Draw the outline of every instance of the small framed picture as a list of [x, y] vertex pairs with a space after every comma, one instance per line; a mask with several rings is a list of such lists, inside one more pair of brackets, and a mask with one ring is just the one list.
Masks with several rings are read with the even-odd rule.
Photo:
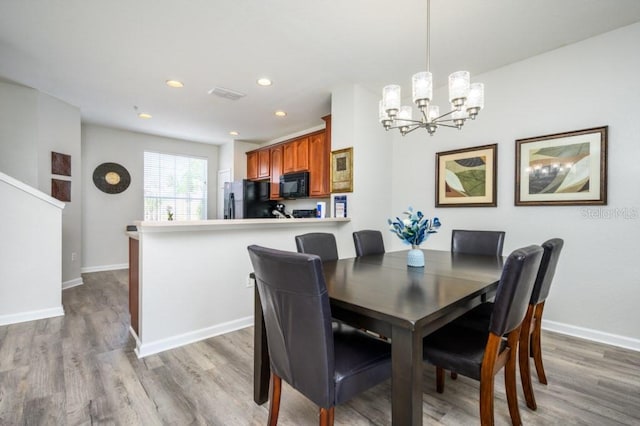
[[69, 155], [55, 152], [51, 151], [51, 173], [55, 175], [67, 176], [71, 176], [71, 156]]
[[516, 140], [515, 197], [515, 205], [521, 206], [532, 205], [607, 205], [607, 134], [608, 126]]
[[436, 207], [497, 207], [497, 144], [492, 144], [456, 150], [436, 153]]
[[331, 193], [353, 192], [353, 147], [334, 151], [331, 152]]

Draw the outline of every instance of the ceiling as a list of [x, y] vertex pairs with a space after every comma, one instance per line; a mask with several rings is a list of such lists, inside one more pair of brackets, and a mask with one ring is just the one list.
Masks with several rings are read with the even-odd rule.
[[[235, 139], [254, 142], [271, 140], [322, 124], [321, 116], [330, 113], [330, 98], [333, 88], [356, 83], [377, 94], [385, 84], [397, 83], [409, 90], [411, 74], [426, 69], [426, 0], [227, 0], [172, 0], [0, 0], [0, 79], [36, 89], [80, 108], [83, 122], [201, 142], [219, 144]], [[445, 84], [448, 73], [465, 68], [475, 75], [627, 25], [640, 21], [640, 0], [433, 0], [431, 7], [431, 70], [438, 86]], [[215, 86], [242, 92], [247, 96], [234, 101], [207, 94]], [[184, 88], [174, 90], [164, 84], [169, 78], [184, 82]], [[256, 80], [265, 75], [274, 81], [271, 87], [258, 87]], [[154, 115], [150, 120], [139, 119], [134, 108]], [[491, 87], [486, 88], [486, 104], [491, 106]], [[273, 115], [278, 109], [288, 112], [284, 119]], [[234, 129], [240, 136], [228, 135]]]

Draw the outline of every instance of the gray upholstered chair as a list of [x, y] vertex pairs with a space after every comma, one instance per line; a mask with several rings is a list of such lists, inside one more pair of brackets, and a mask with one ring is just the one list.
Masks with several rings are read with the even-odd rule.
[[279, 411], [281, 391], [281, 380], [285, 381], [320, 407], [320, 425], [333, 425], [334, 407], [350, 399], [359, 393], [391, 377], [391, 348], [389, 344], [350, 327], [332, 328], [330, 303], [320, 259], [317, 255], [288, 252], [253, 245], [248, 247], [249, 255], [254, 268], [264, 317], [271, 368], [270, 406], [268, 425], [276, 425]]
[[353, 232], [353, 236], [356, 254], [357, 257], [368, 255], [379, 254], [385, 253], [385, 249], [382, 234], [380, 231], [374, 230], [363, 230], [359, 231]]
[[436, 366], [437, 391], [441, 393], [444, 389], [444, 370], [447, 369], [480, 381], [480, 417], [482, 425], [493, 425], [494, 376], [504, 367], [505, 371], [505, 385], [510, 415], [513, 425], [520, 425], [521, 421], [517, 402], [516, 373], [517, 350], [521, 326], [523, 322], [543, 253], [543, 249], [538, 246], [530, 246], [513, 251], [506, 260], [497, 290], [492, 313], [487, 328], [468, 327], [456, 319], [425, 338], [423, 344], [423, 356], [425, 361]]
[[316, 254], [320, 257], [322, 261], [331, 261], [338, 260], [338, 254], [336, 240], [334, 235], [330, 233], [321, 233], [317, 232], [315, 233], [311, 233], [295, 236], [295, 240], [298, 253]]
[[505, 232], [501, 231], [455, 230], [452, 231], [451, 248], [452, 253], [462, 253], [486, 255], [498, 256], [502, 256], [504, 242]]

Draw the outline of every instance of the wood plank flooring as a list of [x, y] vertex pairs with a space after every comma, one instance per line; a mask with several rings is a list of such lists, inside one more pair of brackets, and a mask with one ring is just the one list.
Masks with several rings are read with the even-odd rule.
[[[138, 360], [134, 353], [134, 342], [128, 333], [127, 270], [87, 274], [83, 276], [85, 285], [63, 291], [64, 317], [29, 322], [0, 327], [0, 425], [265, 425], [267, 418], [267, 407], [255, 405], [252, 398], [252, 327]], [[527, 409], [520, 389], [520, 409], [524, 425], [640, 425], [640, 353], [616, 348], [551, 333], [543, 333], [543, 353], [549, 386], [540, 385], [534, 378], [534, 389], [539, 409], [535, 412]], [[447, 380], [445, 394], [436, 394], [433, 368], [427, 367], [424, 374], [423, 425], [478, 425], [478, 382], [462, 377], [455, 381]], [[385, 382], [346, 404], [336, 407], [336, 425], [390, 425], [390, 382]], [[317, 425], [317, 407], [284, 384], [279, 425]], [[510, 424], [501, 372], [496, 378], [496, 425]]]

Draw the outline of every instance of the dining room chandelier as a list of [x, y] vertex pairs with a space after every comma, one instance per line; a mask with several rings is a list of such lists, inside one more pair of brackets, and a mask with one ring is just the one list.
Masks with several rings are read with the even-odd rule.
[[419, 128], [425, 128], [432, 136], [439, 126], [461, 129], [468, 118], [475, 119], [479, 112], [484, 106], [484, 83], [470, 83], [470, 73], [466, 71], [458, 71], [449, 75], [448, 83], [449, 91], [449, 100], [452, 109], [442, 115], [438, 106], [432, 104], [433, 88], [433, 79], [430, 70], [430, 0], [427, 0], [427, 16], [426, 71], [415, 73], [412, 78], [412, 89], [413, 101], [419, 110], [420, 118], [413, 119], [413, 106], [401, 106], [401, 85], [393, 84], [383, 87], [383, 96], [379, 104], [379, 120], [386, 130], [393, 129], [398, 129], [403, 136]]

